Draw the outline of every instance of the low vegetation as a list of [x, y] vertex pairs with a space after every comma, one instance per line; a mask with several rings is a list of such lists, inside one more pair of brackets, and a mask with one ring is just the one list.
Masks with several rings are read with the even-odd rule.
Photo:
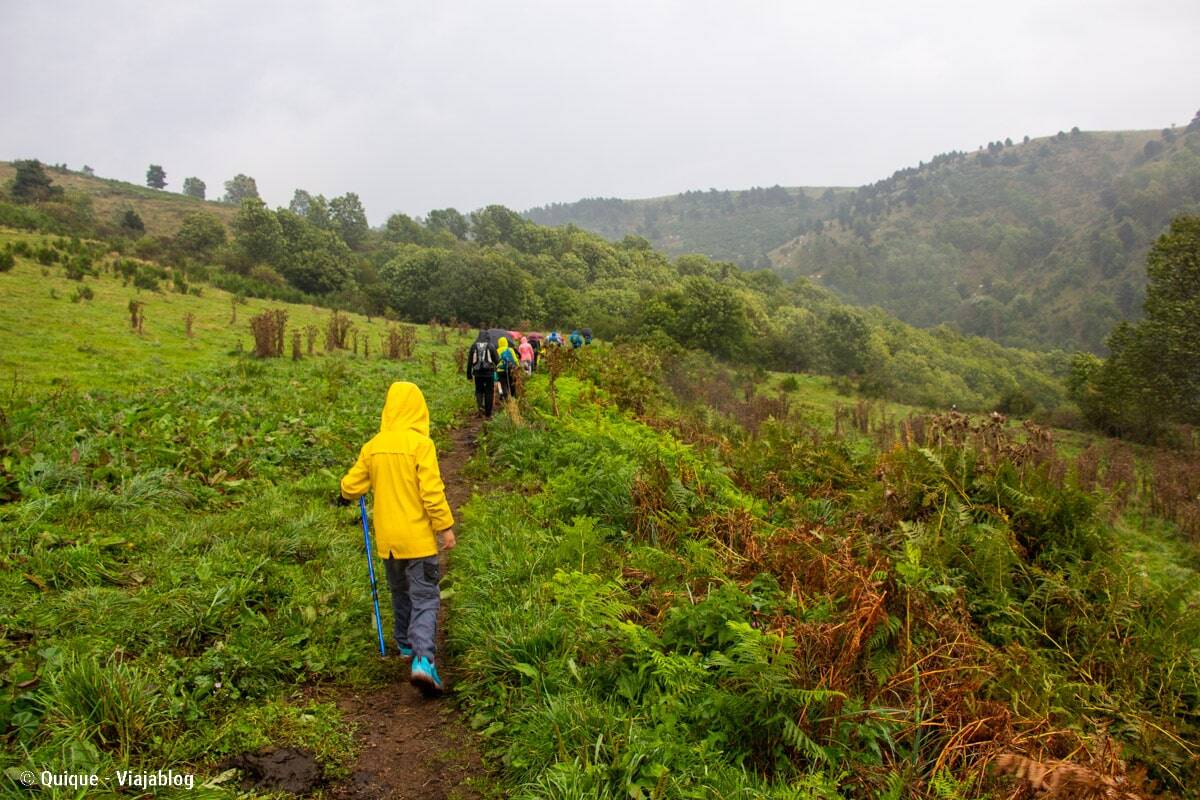
[[[937, 415], [862, 397], [848, 380], [735, 368], [662, 340], [654, 346], [600, 344], [556, 360], [527, 385], [526, 399], [489, 425], [467, 476], [475, 485], [446, 589], [449, 644], [460, 670], [459, 701], [490, 749], [505, 794], [534, 797], [981, 797], [1005, 791], [1030, 763], [1099, 786], [1185, 797], [1196, 783], [1200, 627], [1194, 457], [1082, 439], [1063, 449], [1045, 429], [953, 413]], [[5, 236], [21, 253], [0, 288], [21, 301], [0, 307], [0, 329], [16, 380], [0, 405], [0, 521], [5, 541], [0, 581], [0, 717], [5, 781], [31, 763], [82, 772], [167, 767], [197, 772], [215, 797], [240, 793], [230, 758], [266, 746], [301, 746], [316, 754], [326, 781], [345, 776], [355, 745], [336, 707], [303, 688], [382, 681], [354, 516], [329, 505], [336, 478], [376, 423], [384, 387], [397, 377], [418, 381], [426, 391], [437, 441], [473, 401], [457, 368], [470, 329], [409, 326], [303, 306], [246, 301], [204, 284], [174, 289], [175, 270], [28, 233]], [[272, 352], [251, 355], [256, 317]], [[131, 325], [129, 303], [144, 303], [141, 333]], [[61, 262], [90, 256], [77, 281]], [[70, 286], [94, 289], [92, 300], [66, 298]], [[81, 325], [97, 353], [78, 351]]]
[[[316, 754], [330, 781], [345, 773], [354, 744], [333, 703], [303, 696], [302, 687], [321, 682], [364, 683], [379, 675], [356, 516], [330, 506], [337, 478], [378, 423], [379, 404], [391, 380], [413, 379], [426, 389], [437, 441], [471, 402], [457, 375], [428, 368], [428, 356], [464, 346], [465, 341], [438, 342], [422, 331], [411, 359], [396, 361], [345, 351], [305, 353], [300, 359], [256, 358], [229, 345], [251, 340], [252, 313], [230, 324], [228, 297], [214, 289], [186, 300], [197, 316], [195, 338], [187, 338], [180, 307], [149, 300], [143, 331], [131, 330], [123, 308], [112, 296], [132, 292], [102, 270], [94, 300], [78, 306], [42, 293], [0, 309], [0, 327], [13, 380], [0, 404], [0, 620], [0, 730], [5, 792], [16, 792], [17, 766], [109, 775], [118, 769], [197, 771], [214, 796], [243, 796], [227, 758], [271, 744], [301, 746]], [[274, 344], [281, 319], [296, 334], [311, 308], [292, 307], [268, 310]], [[54, 329], [60, 304], [73, 317], [70, 330], [94, 329], [91, 355], [77, 353], [78, 336]], [[383, 325], [351, 316], [363, 339], [383, 333]], [[61, 376], [81, 358], [102, 362]], [[32, 333], [28, 352], [13, 327]], [[63, 789], [42, 791], [46, 797], [76, 796]]]
[[864, 422], [835, 435], [782, 411], [778, 401], [737, 391], [716, 399], [689, 389], [726, 385], [691, 373], [672, 390], [654, 354], [633, 350], [587, 352], [556, 381], [556, 415], [544, 384], [535, 383], [518, 419], [491, 425], [478, 468], [495, 488], [472, 499], [455, 573], [452, 641], [471, 678], [464, 691], [477, 723], [522, 797], [983, 797], [999, 790], [1024, 761], [1097, 789], [1188, 796], [1195, 786], [1200, 685], [1197, 540], [1160, 529], [1186, 567], [1159, 571], [1123, 542], [1122, 518], [1088, 454], [1076, 465], [1061, 459], [1047, 430], [955, 414], [910, 417], [881, 429]]

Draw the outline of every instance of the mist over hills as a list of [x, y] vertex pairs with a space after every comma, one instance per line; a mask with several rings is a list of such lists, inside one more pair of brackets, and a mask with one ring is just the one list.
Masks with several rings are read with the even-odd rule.
[[974, 153], [948, 152], [859, 189], [785, 188], [695, 192], [646, 200], [591, 199], [530, 209], [525, 216], [548, 225], [574, 224], [612, 238], [638, 233], [669, 253], [697, 252], [749, 268], [772, 266], [786, 277], [807, 276], [851, 303], [878, 306], [917, 326], [949, 323], [962, 331], [1025, 347], [1069, 347], [1102, 352], [1105, 338], [1118, 320], [1138, 318], [1145, 289], [1144, 254], [1174, 216], [1200, 210], [1200, 123], [1185, 128], [1149, 131], [1071, 132], [1015, 143], [1010, 140], [992, 142]]

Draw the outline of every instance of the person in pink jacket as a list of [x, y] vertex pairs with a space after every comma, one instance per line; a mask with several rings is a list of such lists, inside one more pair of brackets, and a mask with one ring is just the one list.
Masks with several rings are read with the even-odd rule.
[[520, 363], [527, 377], [532, 374], [532, 367], [534, 354], [532, 345], [529, 342], [527, 337], [522, 337], [518, 349]]

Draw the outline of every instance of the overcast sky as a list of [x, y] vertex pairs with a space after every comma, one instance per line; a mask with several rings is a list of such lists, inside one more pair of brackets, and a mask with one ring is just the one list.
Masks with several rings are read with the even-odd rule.
[[816, 2], [679, 1], [413, 2], [73, 2], [0, 0], [0, 46], [6, 75], [0, 82], [0, 159], [32, 157], [141, 183], [149, 162], [163, 165], [172, 191], [192, 174], [207, 182], [210, 200], [236, 172], [252, 175], [269, 205], [286, 205], [296, 187], [330, 196], [357, 191], [375, 225], [397, 210], [415, 215], [449, 205], [465, 211], [496, 202], [518, 209], [588, 196], [647, 197], [698, 188], [762, 185], [858, 185], [943, 151], [974, 148], [995, 138], [1047, 135], [1077, 125], [1085, 130], [1148, 128], [1187, 123], [1200, 105], [1200, 1], [1077, 0]]

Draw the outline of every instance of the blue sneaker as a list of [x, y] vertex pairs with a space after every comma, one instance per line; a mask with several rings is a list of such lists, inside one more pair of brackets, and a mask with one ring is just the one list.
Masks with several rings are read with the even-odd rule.
[[407, 646], [398, 646], [400, 657], [406, 660], [412, 659], [413, 652], [412, 648]]
[[444, 687], [432, 660], [422, 656], [417, 656], [412, 662], [410, 682], [427, 696], [437, 696], [443, 693]]

